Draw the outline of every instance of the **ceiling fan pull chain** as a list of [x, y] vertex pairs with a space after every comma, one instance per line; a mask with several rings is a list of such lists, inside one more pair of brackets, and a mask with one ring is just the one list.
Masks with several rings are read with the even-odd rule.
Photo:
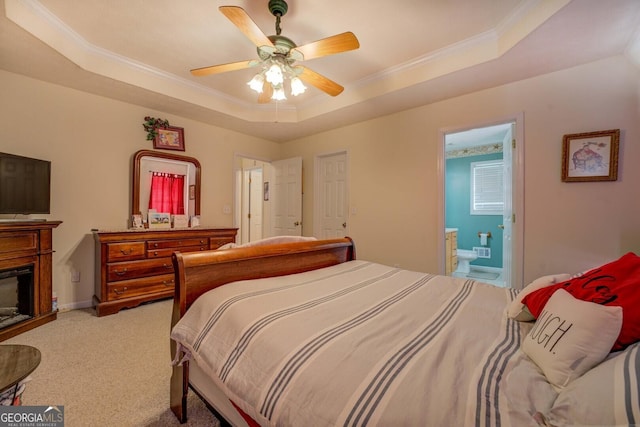
[[276, 15], [276, 26], [275, 24], [276, 30], [276, 35], [280, 35], [281, 33], [281, 26], [280, 28], [281, 17], [280, 15]]

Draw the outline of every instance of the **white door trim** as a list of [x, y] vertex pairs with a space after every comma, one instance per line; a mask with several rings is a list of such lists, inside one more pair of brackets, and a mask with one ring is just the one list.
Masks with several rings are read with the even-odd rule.
[[518, 290], [524, 287], [524, 273], [523, 269], [524, 265], [524, 113], [519, 113], [489, 122], [475, 123], [471, 125], [445, 128], [439, 130], [437, 173], [438, 198], [440, 208], [437, 215], [438, 230], [437, 237], [437, 257], [439, 274], [444, 274], [445, 270], [445, 134], [462, 132], [472, 129], [485, 127], [510, 122], [515, 122], [515, 135], [516, 147], [513, 153], [513, 210], [516, 220], [513, 225], [513, 243], [512, 272], [510, 286]]
[[321, 218], [323, 207], [319, 188], [322, 182], [321, 173], [319, 166], [322, 158], [344, 154], [346, 162], [346, 179], [345, 183], [346, 187], [345, 194], [347, 210], [346, 215], [348, 219], [346, 228], [348, 233], [349, 227], [349, 223], [351, 218], [350, 205], [350, 172], [349, 174], [350, 166], [349, 150], [346, 149], [318, 154], [314, 157], [314, 182], [313, 213], [314, 218], [313, 235], [316, 236], [321, 236], [321, 222], [317, 219]]

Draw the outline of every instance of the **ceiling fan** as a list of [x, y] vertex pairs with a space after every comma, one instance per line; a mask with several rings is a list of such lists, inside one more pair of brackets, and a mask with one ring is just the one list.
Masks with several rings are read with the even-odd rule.
[[288, 6], [285, 0], [270, 0], [268, 6], [271, 13], [276, 19], [276, 35], [266, 36], [242, 8], [235, 6], [222, 6], [218, 9], [256, 45], [259, 59], [242, 61], [193, 69], [191, 73], [196, 76], [203, 76], [254, 67], [260, 67], [260, 72], [247, 84], [254, 90], [259, 93], [258, 102], [266, 103], [273, 99], [278, 100], [287, 99], [284, 90], [284, 80], [289, 79], [291, 92], [294, 96], [304, 92], [306, 88], [302, 81], [314, 86], [332, 96], [336, 96], [344, 90], [342, 86], [326, 77], [296, 62], [313, 59], [360, 48], [358, 40], [352, 32], [346, 32], [303, 45], [298, 47], [291, 39], [281, 35], [280, 20], [287, 12]]

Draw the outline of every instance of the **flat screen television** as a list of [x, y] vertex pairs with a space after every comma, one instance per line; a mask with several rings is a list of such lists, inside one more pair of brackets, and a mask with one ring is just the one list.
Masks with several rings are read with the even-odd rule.
[[4, 153], [0, 153], [0, 214], [50, 214], [50, 184], [51, 162], [47, 161]]

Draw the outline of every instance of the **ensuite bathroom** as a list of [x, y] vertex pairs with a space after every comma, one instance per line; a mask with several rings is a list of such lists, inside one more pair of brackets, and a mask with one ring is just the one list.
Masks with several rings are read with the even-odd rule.
[[505, 231], [505, 211], [505, 192], [504, 161], [503, 151], [505, 143], [511, 144], [511, 123], [444, 135], [445, 136], [445, 207], [446, 275], [465, 277], [499, 286], [508, 286], [503, 277], [503, 262], [510, 262], [510, 254], [503, 254]]

